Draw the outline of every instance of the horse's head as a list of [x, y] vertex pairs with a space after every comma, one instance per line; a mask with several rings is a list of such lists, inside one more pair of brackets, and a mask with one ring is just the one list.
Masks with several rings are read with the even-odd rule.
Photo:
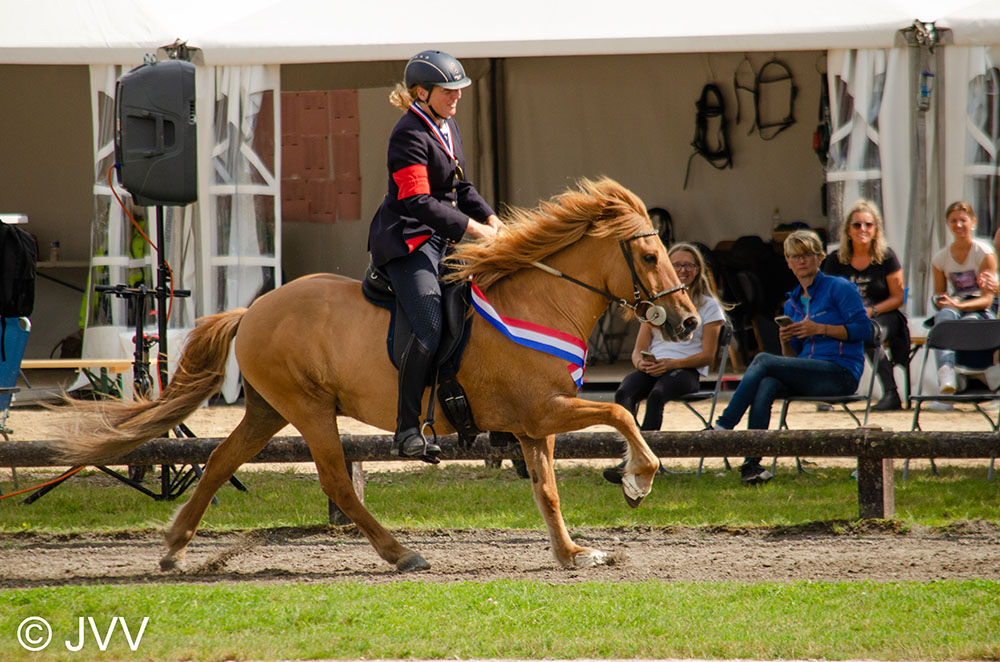
[[625, 266], [617, 279], [621, 284], [613, 291], [620, 292], [622, 286], [631, 290], [631, 295], [622, 297], [640, 320], [656, 327], [665, 341], [680, 341], [688, 339], [700, 323], [697, 311], [673, 267], [665, 247], [649, 222], [648, 230], [619, 239]]
[[614, 180], [603, 178], [597, 181], [583, 180], [579, 189], [595, 207], [592, 211], [595, 219], [588, 234], [596, 238], [616, 241], [619, 250], [608, 248], [608, 257], [603, 260], [607, 271], [605, 277], [610, 290], [640, 321], [649, 323], [658, 329], [665, 341], [676, 341], [688, 339], [700, 323], [697, 311], [672, 265], [665, 247], [654, 229], [643, 202], [632, 192]]

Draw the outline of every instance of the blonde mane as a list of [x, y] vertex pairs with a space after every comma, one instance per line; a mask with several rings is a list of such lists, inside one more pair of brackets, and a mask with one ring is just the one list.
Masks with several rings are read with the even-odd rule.
[[464, 243], [446, 260], [454, 271], [448, 278], [458, 281], [474, 275], [478, 286], [484, 290], [501, 278], [543, 259], [574, 243], [586, 235], [602, 238], [614, 236], [623, 239], [652, 228], [645, 206], [636, 195], [614, 180], [604, 177], [597, 180], [581, 179], [576, 189], [569, 189], [532, 209], [511, 208], [504, 216], [505, 229], [489, 240]]

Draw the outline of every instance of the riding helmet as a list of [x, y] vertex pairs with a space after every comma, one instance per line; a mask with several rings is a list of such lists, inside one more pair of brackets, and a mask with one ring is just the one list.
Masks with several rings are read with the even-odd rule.
[[418, 85], [430, 91], [435, 85], [447, 89], [461, 89], [471, 85], [472, 81], [465, 73], [463, 66], [456, 58], [444, 52], [435, 50], [425, 50], [413, 56], [408, 62], [404, 71], [404, 85], [408, 89]]

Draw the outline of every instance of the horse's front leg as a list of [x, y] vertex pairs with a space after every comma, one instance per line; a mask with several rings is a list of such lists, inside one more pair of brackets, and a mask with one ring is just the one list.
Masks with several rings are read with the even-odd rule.
[[588, 567], [604, 563], [607, 557], [607, 553], [595, 549], [582, 547], [573, 542], [565, 526], [561, 513], [560, 502], [554, 471], [554, 435], [539, 439], [518, 435], [524, 457], [532, 484], [534, 498], [548, 530], [552, 552], [557, 562], [565, 568]]
[[622, 481], [623, 493], [627, 503], [633, 508], [638, 506], [651, 490], [654, 477], [659, 466], [659, 461], [642, 436], [631, 414], [622, 406], [612, 403], [595, 402], [568, 396], [560, 395], [544, 402], [530, 426], [526, 426], [526, 434], [533, 437], [577, 430], [594, 425], [609, 425], [618, 430], [626, 439], [625, 459], [626, 463]]

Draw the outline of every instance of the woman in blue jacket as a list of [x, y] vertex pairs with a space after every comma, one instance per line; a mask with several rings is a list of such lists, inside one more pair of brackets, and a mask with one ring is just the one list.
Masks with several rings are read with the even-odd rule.
[[414, 334], [408, 339], [396, 338], [396, 342], [406, 342], [399, 368], [399, 394], [393, 454], [436, 462], [441, 448], [425, 439], [420, 427], [421, 400], [442, 330], [441, 291], [438, 279], [439, 264], [451, 245], [465, 237], [486, 238], [495, 235], [500, 221], [466, 176], [462, 139], [454, 116], [464, 88], [472, 84], [459, 61], [445, 52], [429, 50], [411, 57], [404, 70], [404, 84], [398, 84], [390, 96], [390, 102], [404, 112], [390, 135], [388, 150], [388, 192], [371, 223], [368, 244], [373, 264], [386, 270], [396, 296], [399, 313], [406, 315]]
[[[872, 338], [873, 328], [857, 288], [847, 279], [822, 273], [819, 268], [826, 254], [820, 239], [813, 231], [799, 230], [789, 235], [784, 242], [785, 259], [800, 284], [790, 293], [783, 312], [791, 321], [779, 329], [783, 356], [761, 353], [754, 357], [729, 404], [716, 421], [715, 429], [734, 429], [749, 408], [748, 429], [768, 429], [772, 404], [776, 399], [789, 395], [849, 395], [857, 390], [864, 364], [864, 342]], [[768, 481], [773, 475], [760, 465], [760, 458], [747, 457], [741, 468], [741, 477], [745, 484], [758, 484]]]

